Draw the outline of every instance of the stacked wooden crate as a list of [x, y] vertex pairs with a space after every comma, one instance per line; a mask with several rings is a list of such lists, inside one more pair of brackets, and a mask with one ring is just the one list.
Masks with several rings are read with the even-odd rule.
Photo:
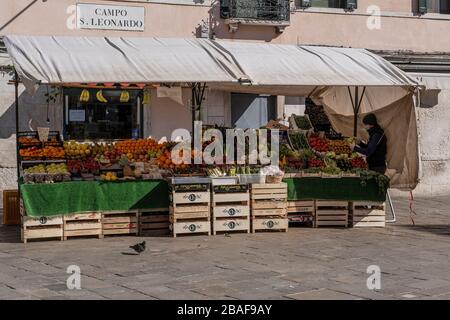
[[169, 234], [170, 230], [169, 228], [170, 224], [169, 217], [169, 208], [157, 208], [153, 209], [147, 209], [139, 211], [139, 236], [160, 236]]
[[287, 183], [277, 183], [275, 184], [252, 184], [251, 189], [251, 216], [252, 220], [251, 227], [253, 233], [257, 231], [288, 231], [287, 202]]
[[130, 211], [110, 211], [102, 213], [102, 221], [103, 235], [137, 235], [138, 229], [138, 210], [132, 210]]
[[20, 204], [19, 208], [21, 221], [21, 239], [23, 243], [27, 243], [30, 240], [37, 240], [41, 239], [48, 240], [52, 239], [59, 240], [63, 240], [63, 221], [62, 217], [31, 217], [27, 216], [22, 199], [20, 199]]
[[93, 212], [91, 213], [84, 213], [71, 215], [67, 215], [63, 216], [63, 228], [64, 232], [63, 236], [63, 240], [67, 240], [68, 238], [84, 236], [94, 236], [99, 238], [103, 238], [102, 221], [102, 213]]
[[213, 234], [215, 235], [219, 232], [250, 232], [250, 197], [248, 185], [220, 185], [216, 186], [213, 186], [212, 197], [212, 226]]
[[21, 222], [19, 198], [19, 194], [18, 190], [3, 190], [3, 224], [8, 225], [19, 225]]
[[353, 202], [351, 204], [349, 218], [349, 225], [353, 227], [385, 227], [386, 219], [386, 206], [384, 202]]
[[349, 206], [349, 202], [343, 201], [336, 201], [320, 200], [316, 200], [316, 210], [314, 226], [317, 227], [327, 226], [332, 227], [348, 227]]
[[171, 200], [171, 204], [169, 210], [170, 225], [173, 237], [182, 234], [211, 234], [210, 215], [210, 186], [206, 183], [200, 183], [198, 184], [175, 184], [171, 185], [171, 192], [170, 196]]
[[308, 201], [288, 201], [287, 205], [287, 209], [289, 222], [296, 223], [312, 223], [315, 216], [315, 200], [310, 200]]

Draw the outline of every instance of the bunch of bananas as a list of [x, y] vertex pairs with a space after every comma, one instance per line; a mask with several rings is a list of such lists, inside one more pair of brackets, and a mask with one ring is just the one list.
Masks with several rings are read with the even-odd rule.
[[88, 102], [90, 97], [89, 91], [86, 89], [84, 89], [81, 94], [79, 100], [81, 102]]
[[143, 104], [147, 104], [150, 103], [150, 92], [148, 90], [144, 90], [143, 103]]
[[129, 101], [130, 97], [129, 92], [125, 90], [123, 90], [122, 92], [121, 90], [120, 101], [121, 103], [125, 103]]
[[104, 96], [103, 97], [103, 93], [102, 90], [100, 90], [96, 93], [96, 97], [99, 102], [106, 103], [108, 102]]

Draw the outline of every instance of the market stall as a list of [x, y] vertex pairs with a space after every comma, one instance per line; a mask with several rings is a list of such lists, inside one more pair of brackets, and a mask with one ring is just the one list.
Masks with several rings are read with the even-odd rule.
[[[382, 124], [391, 123], [386, 134], [396, 149], [388, 152], [388, 167], [393, 170], [391, 185], [400, 188], [414, 188], [417, 183], [417, 137], [414, 108], [414, 92], [417, 84], [389, 63], [363, 50], [269, 45], [195, 39], [143, 39], [47, 37], [28, 37], [12, 36], [4, 39], [17, 72], [16, 91], [20, 79], [30, 93], [39, 83], [78, 89], [73, 97], [77, 105], [95, 103], [94, 111], [109, 105], [114, 101], [119, 105], [128, 103], [133, 95], [141, 102], [149, 100], [147, 89], [158, 85], [192, 87], [193, 121], [202, 99], [205, 86], [229, 91], [304, 95], [321, 104], [334, 129], [345, 136], [323, 131], [305, 117], [293, 117], [289, 128], [272, 123], [267, 126], [269, 130], [282, 128], [279, 165], [275, 168], [248, 164], [236, 165], [176, 164], [172, 161], [171, 152], [176, 143], [143, 139], [133, 134], [129, 137], [114, 137], [114, 130], [107, 131], [110, 139], [76, 139], [77, 128], [71, 128], [74, 139], [62, 142], [60, 133], [38, 132], [18, 133], [18, 167], [21, 184], [20, 192], [23, 203], [23, 223], [24, 239], [88, 235], [119, 234], [133, 234], [144, 225], [158, 231], [169, 230], [169, 211], [173, 235], [225, 231], [287, 230], [287, 213], [303, 208], [313, 217], [315, 226], [347, 226], [356, 206], [361, 211], [384, 202], [389, 178], [368, 171], [365, 159], [351, 150], [352, 130], [363, 138], [359, 116], [373, 111], [380, 116]], [[200, 152], [213, 141], [205, 139], [202, 143]], [[105, 97], [107, 89], [115, 89], [119, 92]], [[135, 130], [131, 125], [121, 131], [128, 132]], [[73, 112], [73, 117], [79, 117], [81, 112]], [[408, 117], [396, 115], [407, 112]], [[50, 219], [54, 228], [48, 229]]]

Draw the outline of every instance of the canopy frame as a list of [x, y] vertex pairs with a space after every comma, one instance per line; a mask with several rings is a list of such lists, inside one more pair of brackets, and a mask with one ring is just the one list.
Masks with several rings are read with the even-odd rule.
[[354, 137], [357, 137], [358, 127], [358, 115], [360, 111], [361, 104], [365, 94], [366, 90], [366, 86], [363, 87], [363, 91], [362, 92], [361, 97], [359, 97], [359, 86], [355, 86], [355, 92], [354, 90], [355, 95], [353, 99], [349, 85], [347, 87], [349, 95], [352, 105], [354, 113]]

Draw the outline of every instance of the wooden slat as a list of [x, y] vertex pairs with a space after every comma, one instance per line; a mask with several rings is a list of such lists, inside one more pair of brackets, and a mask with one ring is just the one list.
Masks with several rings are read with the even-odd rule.
[[314, 207], [310, 207], [304, 206], [306, 207], [288, 207], [287, 211], [288, 213], [307, 212], [314, 212]]
[[327, 216], [323, 215], [325, 216], [318, 216], [316, 219], [316, 221], [347, 221], [347, 216], [339, 216], [335, 215], [331, 216]]
[[103, 223], [136, 223], [137, 221], [137, 217], [135, 216], [131, 216], [133, 217], [116, 217], [114, 218], [104, 217], [102, 220]]
[[212, 208], [213, 210], [213, 216], [216, 217], [236, 217], [249, 216], [250, 212], [250, 207], [248, 206], [236, 205], [232, 205], [228, 206], [216, 206]]
[[107, 230], [103, 230], [103, 235], [107, 235], [124, 234], [135, 234], [137, 233], [137, 229], [105, 229]]
[[318, 200], [316, 201], [316, 205], [319, 209], [319, 207], [344, 207], [348, 208], [349, 206], [349, 202], [343, 201], [330, 201], [322, 200]]
[[141, 226], [141, 230], [146, 230], [159, 229], [163, 229], [167, 228], [168, 230], [170, 223], [168, 222], [162, 222], [158, 223], [150, 223], [142, 225]]
[[177, 214], [182, 213], [196, 212], [200, 212], [209, 211], [209, 205], [191, 205], [193, 206], [181, 205], [183, 206], [170, 207], [170, 211], [168, 211], [172, 214], [173, 213]]
[[184, 193], [173, 193], [173, 203], [175, 204], [179, 204], [200, 203], [210, 203], [210, 192], [188, 192]]
[[287, 204], [285, 201], [272, 201], [268, 200], [270, 201], [253, 201], [251, 205], [252, 207], [252, 209], [279, 209], [286, 208]]
[[253, 210], [252, 211], [252, 216], [283, 216], [287, 214], [287, 210], [285, 209], [255, 209]]
[[169, 215], [153, 215], [151, 216], [141, 216], [140, 219], [140, 223], [142, 224], [149, 223], [160, 222], [169, 221]]
[[24, 227], [37, 226], [45, 226], [58, 225], [62, 225], [63, 221], [62, 217], [48, 217], [34, 218], [26, 216], [23, 216], [23, 225]]
[[279, 194], [286, 194], [287, 196], [287, 189], [285, 188], [281, 189], [281, 188], [276, 189], [272, 188], [268, 189], [260, 189], [252, 190], [251, 194], [253, 195], [260, 194], [268, 194], [272, 193]]
[[26, 229], [23, 231], [24, 239], [26, 240], [30, 239], [57, 238], [55, 237], [61, 238], [63, 235], [63, 229], [61, 228], [45, 228], [41, 229]]
[[64, 226], [64, 231], [82, 230], [93, 229], [100, 229], [102, 228], [102, 224], [99, 222], [83, 222], [79, 223], [65, 223]]
[[249, 231], [250, 224], [248, 218], [246, 219], [226, 219], [216, 220], [213, 222], [213, 226], [214, 234], [217, 232], [226, 231], [232, 232], [233, 231]]
[[288, 220], [287, 218], [281, 219], [260, 219], [256, 218], [252, 220], [252, 231], [254, 232], [258, 230], [287, 230], [288, 228]]
[[273, 193], [269, 194], [253, 194], [251, 198], [253, 199], [251, 200], [261, 200], [282, 199], [287, 199], [287, 194], [278, 194]]
[[101, 219], [101, 213], [94, 212], [92, 213], [86, 213], [71, 215], [65, 215], [64, 217], [64, 221], [69, 221], [84, 220], [88, 220]]
[[211, 230], [210, 223], [209, 221], [202, 221], [198, 222], [177, 222], [172, 225], [173, 229], [173, 233], [175, 237], [177, 234], [181, 234], [202, 233], [206, 233], [210, 234]]
[[309, 201], [288, 201], [287, 203], [288, 207], [314, 207], [314, 205], [315, 205], [313, 200]]
[[174, 221], [184, 219], [188, 219], [205, 218], [209, 218], [210, 214], [209, 210], [208, 212], [201, 212], [183, 213], [171, 214], [170, 217], [170, 219], [174, 219], [171, 221]]
[[213, 202], [217, 203], [222, 202], [232, 202], [249, 201], [250, 199], [250, 195], [247, 191], [247, 193], [213, 193]]
[[103, 230], [110, 229], [134, 229], [137, 227], [137, 223], [113, 223], [111, 224], [103, 224]]
[[265, 184], [252, 184], [251, 186], [252, 190], [254, 189], [258, 189], [275, 188], [287, 188], [287, 184], [283, 182], [282, 183], [270, 184], [271, 183]]
[[79, 236], [96, 235], [101, 235], [102, 233], [102, 229], [100, 228], [98, 229], [80, 230], [64, 230], [64, 237], [75, 236]]
[[353, 210], [352, 215], [355, 216], [385, 216], [386, 212], [384, 210], [372, 209], [360, 209], [356, 210]]

